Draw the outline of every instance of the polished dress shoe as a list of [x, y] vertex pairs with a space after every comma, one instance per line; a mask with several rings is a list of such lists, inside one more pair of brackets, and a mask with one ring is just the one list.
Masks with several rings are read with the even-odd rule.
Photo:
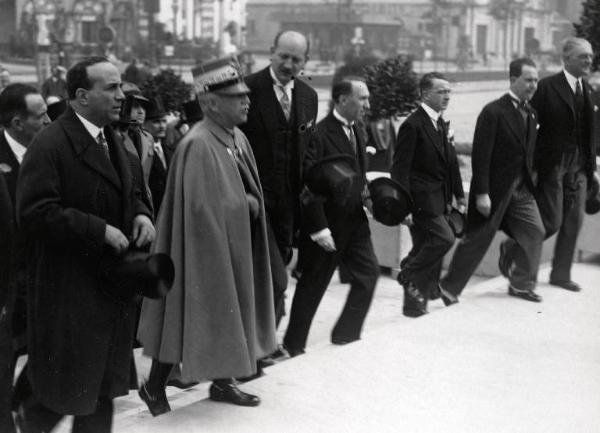
[[515, 288], [509, 285], [508, 291], [509, 295], [517, 297], [533, 302], [542, 302], [542, 297], [534, 292], [533, 290], [527, 289], [523, 290]]
[[557, 280], [551, 280], [548, 282], [552, 285], [560, 287], [570, 291], [576, 292], [580, 292], [582, 287], [573, 281], [569, 280], [565, 281]]
[[412, 282], [408, 282], [404, 287], [404, 297], [403, 314], [408, 317], [415, 318], [419, 317], [423, 315], [427, 314], [426, 302], [422, 294]]
[[152, 395], [146, 387], [146, 384], [143, 384], [140, 388], [138, 392], [140, 397], [146, 404], [150, 412], [153, 416], [157, 416], [167, 412], [172, 411], [169, 404], [164, 389], [159, 395]]
[[236, 383], [233, 380], [223, 384], [222, 381], [212, 383], [209, 390], [209, 396], [212, 401], [227, 402], [241, 406], [250, 406], [252, 407], [260, 405], [260, 397], [246, 393], [242, 391], [237, 387]]
[[301, 355], [305, 353], [305, 350], [301, 348], [294, 348], [290, 346], [289, 346], [284, 343], [284, 344], [281, 345], [281, 351], [284, 355], [282, 356], [285, 356], [285, 352], [291, 358], [295, 357], [296, 356]]
[[511, 270], [512, 262], [511, 258], [509, 257], [508, 248], [504, 240], [503, 242], [500, 243], [500, 252], [498, 262], [498, 267], [502, 275], [506, 278], [510, 278], [511, 274]]
[[440, 295], [445, 306], [450, 306], [459, 302], [457, 296], [448, 290], [444, 289], [441, 285], [442, 284], [438, 284], [438, 289], [440, 293]]

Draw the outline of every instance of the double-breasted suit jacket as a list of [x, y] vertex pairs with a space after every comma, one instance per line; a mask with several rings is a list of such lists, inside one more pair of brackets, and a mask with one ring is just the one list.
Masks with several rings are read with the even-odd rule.
[[107, 158], [102, 148], [85, 128], [72, 109], [68, 108], [62, 116], [37, 135], [24, 158], [17, 187], [17, 213], [20, 229], [25, 230], [31, 240], [28, 282], [28, 331], [29, 377], [35, 396], [42, 405], [58, 413], [80, 415], [94, 413], [98, 396], [111, 398], [128, 393], [130, 364], [136, 304], [120, 303], [109, 296], [110, 289], [103, 275], [103, 264], [114, 259], [114, 252], [104, 242], [106, 224], [116, 227], [127, 237], [131, 236], [134, 217], [140, 213], [151, 217], [151, 205], [144, 201], [139, 182], [133, 175], [139, 164], [117, 140], [110, 127], [105, 127], [104, 132], [109, 145], [111, 158]]

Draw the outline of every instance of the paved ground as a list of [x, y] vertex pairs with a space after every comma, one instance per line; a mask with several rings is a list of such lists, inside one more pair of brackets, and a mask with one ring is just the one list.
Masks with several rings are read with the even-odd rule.
[[[385, 276], [381, 278], [361, 341], [342, 347], [329, 344], [329, 334], [348, 289], [336, 280], [332, 282], [315, 320], [305, 355], [283, 361], [268, 369], [265, 376], [241, 387], [262, 397], [262, 405], [257, 408], [243, 408], [207, 400], [208, 384], [204, 383], [186, 391], [167, 388], [173, 412], [153, 419], [135, 393], [117, 400], [114, 433], [168, 432], [245, 433], [363, 432], [452, 433], [600, 433], [600, 303], [600, 268], [597, 263], [575, 264], [574, 277], [585, 289], [579, 294], [546, 285], [548, 269], [541, 270], [539, 291], [544, 297], [544, 303], [536, 304], [508, 297], [505, 279], [472, 280], [459, 305], [445, 309], [439, 300], [430, 305], [430, 314], [416, 320], [401, 316], [402, 295], [396, 282]], [[140, 376], [147, 375], [148, 360], [138, 356]], [[68, 432], [68, 420], [58, 431]]]

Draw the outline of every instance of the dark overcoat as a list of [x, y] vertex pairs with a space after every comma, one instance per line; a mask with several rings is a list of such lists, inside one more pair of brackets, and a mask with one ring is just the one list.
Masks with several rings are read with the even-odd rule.
[[83, 415], [94, 413], [98, 396], [113, 397], [128, 394], [130, 365], [136, 305], [116, 302], [108, 295], [109, 287], [102, 276], [104, 263], [114, 259], [114, 253], [104, 242], [106, 224], [117, 227], [129, 238], [132, 233], [132, 221], [137, 214], [151, 215], [150, 206], [144, 202], [139, 183], [132, 175], [136, 162], [116, 139], [110, 128], [104, 128], [111, 151], [112, 164], [98, 144], [87, 131], [72, 109], [68, 108], [62, 116], [37, 135], [24, 158], [17, 186], [17, 215], [21, 230], [25, 230], [30, 241], [28, 289], [28, 325], [29, 377], [35, 395], [43, 405], [54, 411], [65, 414]]
[[538, 126], [536, 113], [532, 107], [528, 115], [527, 135], [525, 131], [526, 126], [520, 113], [514, 106], [509, 93], [486, 105], [479, 115], [475, 128], [472, 151], [472, 176], [470, 190], [467, 231], [475, 230], [479, 225], [487, 223], [491, 217], [485, 217], [477, 211], [475, 203], [476, 194], [489, 194], [492, 206], [491, 211], [493, 215], [502, 200], [512, 193], [511, 189], [519, 176], [523, 176], [523, 180], [533, 192], [537, 179], [537, 175], [534, 169], [534, 156]]

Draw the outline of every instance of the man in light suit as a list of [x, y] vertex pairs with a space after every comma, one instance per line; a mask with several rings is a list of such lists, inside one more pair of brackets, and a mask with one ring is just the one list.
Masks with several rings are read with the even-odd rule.
[[139, 170], [139, 161], [127, 152], [109, 125], [118, 119], [123, 97], [119, 70], [104, 57], [93, 57], [83, 60], [68, 70], [67, 81], [70, 103], [65, 113], [35, 137], [24, 158], [17, 185], [17, 216], [20, 230], [27, 234], [28, 246], [28, 376], [34, 394], [20, 406], [20, 427], [23, 432], [50, 431], [66, 415], [74, 415], [73, 432], [107, 432], [111, 431], [113, 408], [112, 399], [128, 393], [135, 313], [135, 302], [116, 297], [121, 294], [108, 279], [104, 265], [114, 264], [131, 245], [141, 249], [153, 241], [155, 232], [151, 220], [151, 204], [145, 200], [133, 170]]
[[457, 247], [446, 275], [441, 282], [442, 289], [454, 296], [459, 295], [485, 254], [498, 229], [504, 230], [511, 237], [501, 245], [503, 254], [514, 258], [514, 264], [500, 269], [510, 279], [509, 294], [529, 301], [539, 302], [543, 299], [535, 291], [544, 230], [534, 195], [536, 180], [533, 164], [533, 159], [538, 125], [535, 112], [528, 104], [537, 87], [538, 75], [535, 63], [531, 59], [523, 58], [512, 61], [510, 65], [510, 90], [500, 98], [486, 105], [478, 117], [474, 135], [472, 153], [472, 176], [466, 234]]
[[[426, 303], [432, 292], [437, 291], [441, 264], [444, 256], [454, 244], [455, 237], [448, 220], [454, 198], [457, 202], [458, 210], [462, 213], [466, 209], [461, 177], [455, 151], [448, 139], [448, 134], [442, 112], [447, 108], [450, 98], [450, 84], [441, 73], [433, 72], [424, 75], [420, 81], [420, 86], [423, 102], [405, 121], [399, 129], [391, 174], [392, 178], [408, 190], [415, 204], [409, 221], [413, 247], [407, 258], [403, 261], [402, 270], [398, 277], [399, 283], [403, 285], [405, 294], [403, 312], [407, 317], [418, 317], [427, 313]], [[444, 302], [455, 302], [454, 298], [446, 293], [441, 293]]]
[[264, 196], [267, 217], [276, 317], [277, 324], [284, 314], [284, 293], [287, 286], [287, 274], [284, 266], [291, 260], [295, 234], [299, 227], [299, 216], [300, 210], [299, 197], [302, 184], [303, 167], [310, 138], [316, 122], [318, 100], [315, 90], [298, 78], [308, 58], [309, 46], [307, 39], [302, 34], [292, 31], [283, 31], [276, 36], [271, 51], [271, 65], [247, 77], [246, 82], [251, 91], [249, 95], [251, 102], [247, 122], [240, 127], [247, 137], [255, 155]]
[[563, 50], [564, 70], [541, 80], [531, 103], [538, 113], [540, 126], [535, 155], [535, 160], [539, 175], [539, 183], [537, 191], [537, 200], [546, 231], [546, 238], [558, 233], [555, 246], [549, 283], [571, 291], [580, 291], [581, 287], [571, 279], [571, 267], [574, 256], [577, 239], [583, 220], [587, 186], [589, 182], [596, 174], [596, 129], [595, 107], [592, 101], [592, 89], [583, 78], [590, 73], [593, 57], [592, 45], [583, 38], [570, 38], [564, 43]]
[[[344, 205], [331, 198], [325, 200], [316, 194], [308, 193], [307, 198], [302, 200], [303, 210], [302, 235], [300, 249], [304, 259], [302, 272], [296, 288], [292, 305], [289, 324], [284, 339], [284, 346], [291, 356], [303, 353], [314, 314], [337, 266], [342, 263], [351, 277], [350, 291], [342, 313], [332, 332], [331, 341], [335, 344], [345, 344], [359, 339], [362, 327], [372, 299], [379, 272], [378, 263], [373, 250], [368, 222], [363, 206], [362, 188], [358, 188]], [[334, 155], [349, 155], [355, 159], [363, 188], [366, 183], [365, 145], [355, 123], [369, 107], [369, 92], [365, 83], [356, 79], [345, 79], [333, 86], [332, 93], [334, 107], [331, 113], [317, 125], [315, 144], [317, 148], [315, 158], [320, 159]]]

